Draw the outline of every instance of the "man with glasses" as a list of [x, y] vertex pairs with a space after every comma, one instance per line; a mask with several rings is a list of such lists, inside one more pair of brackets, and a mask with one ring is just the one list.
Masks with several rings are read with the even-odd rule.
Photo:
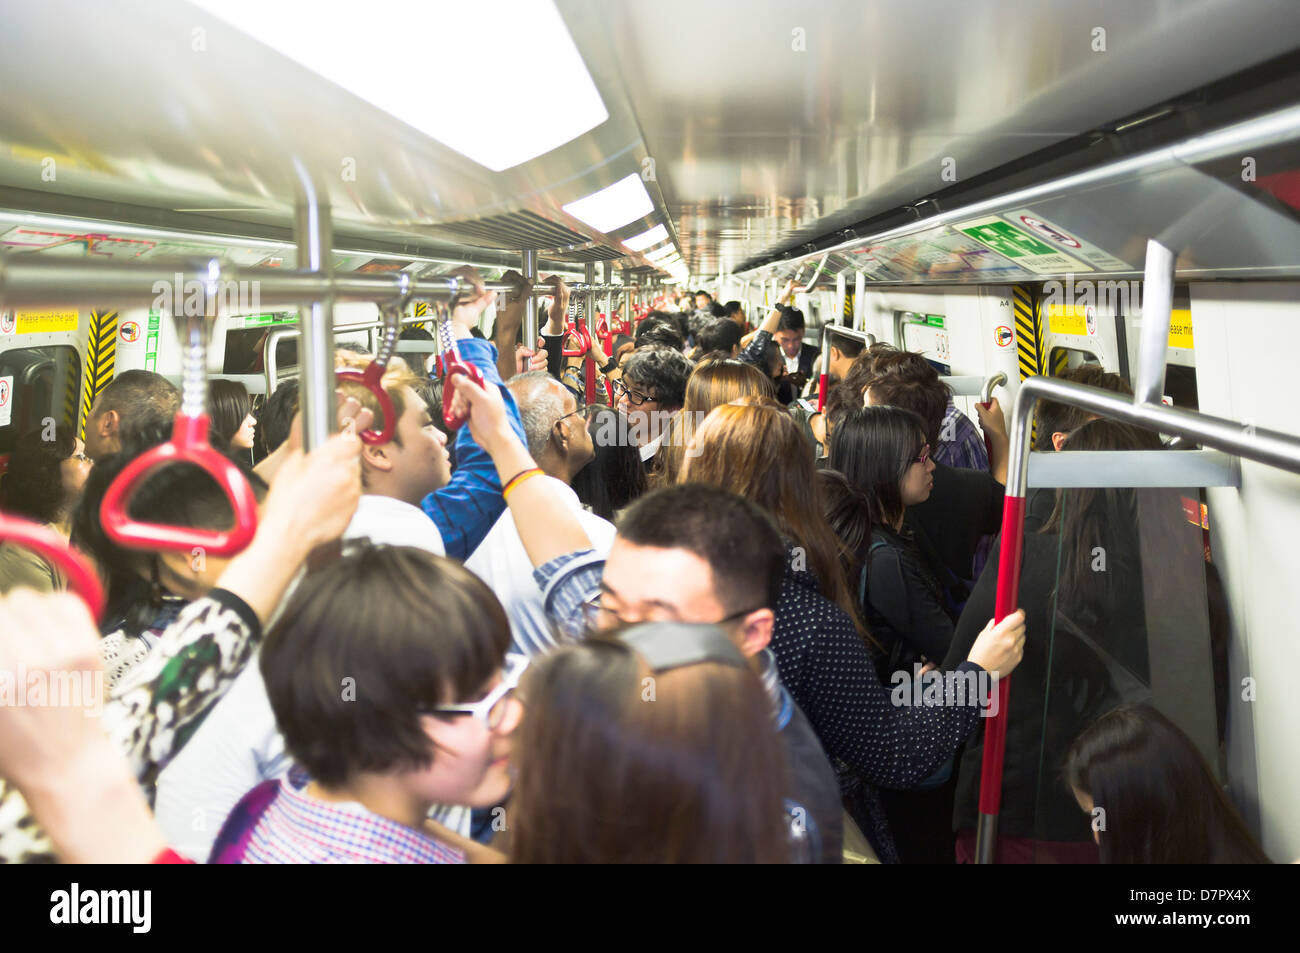
[[[574, 475], [596, 456], [582, 408], [573, 394], [557, 380], [542, 370], [515, 375], [506, 385], [518, 404], [530, 455], [566, 501], [600, 554], [607, 552], [616, 532], [613, 524], [585, 510], [570, 485]], [[546, 650], [552, 640], [540, 593], [532, 578], [533, 567], [520, 539], [512, 513], [507, 509], [464, 564], [492, 589], [509, 615], [515, 650], [530, 655]]]
[[683, 407], [687, 382], [692, 370], [691, 362], [680, 352], [666, 347], [652, 346], [636, 349], [624, 366], [621, 379], [614, 384], [617, 408], [625, 414], [628, 421], [628, 437], [639, 447], [642, 461], [648, 466], [657, 453], [672, 418]]

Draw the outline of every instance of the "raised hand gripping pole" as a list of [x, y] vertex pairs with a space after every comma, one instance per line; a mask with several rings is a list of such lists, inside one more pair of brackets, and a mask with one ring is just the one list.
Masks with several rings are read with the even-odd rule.
[[[1004, 372], [998, 372], [987, 378], [981, 390], [979, 405], [987, 410], [991, 405], [993, 388], [1000, 386], [1005, 386], [1008, 378]], [[987, 455], [992, 459], [992, 442], [988, 435], [983, 434]]]
[[362, 371], [346, 369], [336, 371], [336, 380], [357, 383], [367, 388], [376, 397], [384, 423], [381, 431], [368, 428], [359, 434], [364, 443], [375, 445], [391, 442], [396, 427], [396, 412], [390, 397], [382, 384], [382, 378], [396, 347], [402, 318], [410, 295], [408, 273], [399, 273], [400, 286], [399, 297], [389, 304], [380, 307], [384, 323], [383, 335], [375, 359]]
[[105, 595], [100, 579], [91, 565], [60, 536], [46, 526], [12, 515], [0, 513], [0, 541], [8, 542], [36, 553], [64, 574], [68, 582], [68, 588], [83, 599], [95, 619], [100, 620], [105, 604]]
[[[99, 513], [108, 538], [124, 547], [134, 549], [155, 549], [187, 552], [199, 547], [211, 556], [232, 556], [243, 550], [253, 539], [257, 525], [257, 502], [246, 478], [235, 463], [208, 444], [210, 422], [206, 412], [207, 394], [206, 358], [207, 324], [203, 314], [186, 316], [181, 407], [174, 420], [171, 440], [132, 459], [106, 491]], [[234, 524], [227, 530], [214, 530], [140, 522], [127, 515], [131, 496], [149, 477], [172, 463], [190, 463], [205, 471], [222, 487], [234, 514]]]
[[468, 416], [455, 414], [452, 409], [455, 390], [453, 377], [459, 375], [465, 376], [478, 385], [485, 386], [484, 378], [478, 368], [462, 359], [457, 346], [451, 319], [451, 315], [456, 305], [456, 298], [460, 295], [454, 295], [445, 313], [438, 322], [438, 331], [442, 352], [439, 358], [442, 373], [443, 389], [443, 419], [450, 430], [459, 429], [465, 422]]

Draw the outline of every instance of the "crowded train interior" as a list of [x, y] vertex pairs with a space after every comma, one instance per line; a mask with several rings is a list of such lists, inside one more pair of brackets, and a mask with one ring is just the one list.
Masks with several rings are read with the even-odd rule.
[[1300, 696], [1286, 685], [1300, 661], [1294, 618], [1300, 566], [1300, 428], [1288, 390], [1300, 369], [1300, 5], [1290, 0], [859, 0], [714, 2], [603, 0], [257, 0], [0, 0], [0, 859], [8, 863], [1015, 864], [1284, 864], [1300, 859]]

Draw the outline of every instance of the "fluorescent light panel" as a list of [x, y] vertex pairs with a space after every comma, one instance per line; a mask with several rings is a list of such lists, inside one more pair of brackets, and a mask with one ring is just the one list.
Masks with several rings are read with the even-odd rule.
[[661, 248], [645, 253], [645, 257], [651, 261], [658, 261], [672, 256], [678, 254], [677, 249], [671, 243]]
[[621, 242], [625, 247], [632, 251], [641, 251], [669, 239], [665, 224], [660, 224], [651, 229]]
[[[407, 0], [367, 0], [364, 6], [307, 0], [194, 0], [195, 4], [226, 23], [492, 171], [502, 171], [553, 150], [603, 123], [610, 116], [555, 4], [549, 0], [475, 0], [463, 3], [412, 3]], [[527, 90], [536, 88], [539, 76], [544, 76], [548, 98], [564, 104], [560, 110], [520, 107]], [[473, 104], [459, 100], [456, 83], [472, 84]]]
[[653, 212], [654, 205], [638, 173], [632, 173], [609, 186], [563, 206], [564, 211], [600, 232], [609, 233]]

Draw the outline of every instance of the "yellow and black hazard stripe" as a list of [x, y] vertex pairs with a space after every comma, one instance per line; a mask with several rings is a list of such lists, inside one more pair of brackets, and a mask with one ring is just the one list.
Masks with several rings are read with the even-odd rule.
[[[429, 306], [427, 302], [423, 301], [416, 301], [414, 307], [414, 317], [420, 317], [427, 316], [429, 312]], [[428, 322], [423, 321], [413, 323], [409, 326], [421, 329], [427, 329]]]
[[65, 377], [65, 382], [63, 411], [61, 417], [61, 426], [66, 427], [75, 427], [78, 422], [78, 397], [80, 393], [81, 381], [78, 377], [75, 365], [69, 365]]
[[85, 424], [95, 397], [113, 380], [115, 369], [115, 356], [119, 315], [117, 311], [91, 311], [87, 345], [81, 413], [76, 432], [84, 439]]
[[[1029, 377], [1046, 373], [1046, 362], [1042, 312], [1042, 300], [1037, 288], [1028, 285], [1018, 284], [1013, 286], [1013, 299], [1019, 367], [1019, 377], [1022, 382]], [[1031, 446], [1036, 437], [1036, 418], [1031, 430]]]
[[855, 295], [855, 288], [850, 288], [845, 289], [843, 308], [840, 323], [853, 328]]

